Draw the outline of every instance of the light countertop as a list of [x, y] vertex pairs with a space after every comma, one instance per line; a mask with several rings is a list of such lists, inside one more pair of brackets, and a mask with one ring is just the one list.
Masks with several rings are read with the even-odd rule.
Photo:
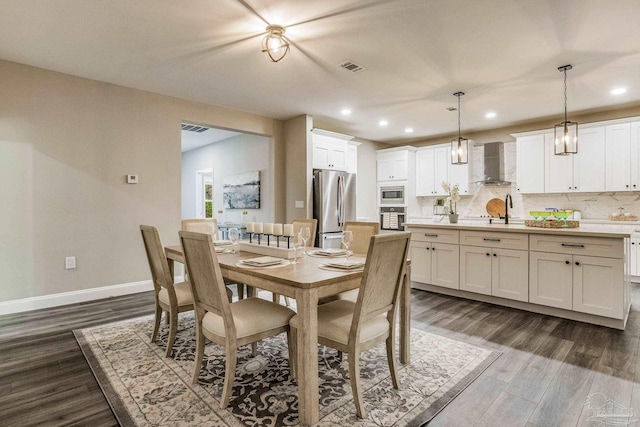
[[522, 220], [516, 222], [511, 220], [509, 224], [499, 223], [495, 223], [489, 224], [488, 218], [483, 221], [473, 220], [461, 220], [456, 224], [449, 224], [446, 218], [441, 222], [419, 221], [410, 221], [403, 224], [407, 227], [416, 228], [436, 228], [478, 231], [508, 232], [534, 234], [545, 234], [590, 237], [629, 238], [638, 226], [630, 224], [607, 224], [585, 223], [581, 222], [579, 228], [541, 228], [525, 226]]

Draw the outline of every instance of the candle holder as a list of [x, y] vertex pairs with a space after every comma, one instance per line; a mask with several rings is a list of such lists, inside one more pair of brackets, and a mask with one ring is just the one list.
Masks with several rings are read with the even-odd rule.
[[267, 246], [270, 246], [270, 238], [271, 234], [266, 234], [267, 238]]

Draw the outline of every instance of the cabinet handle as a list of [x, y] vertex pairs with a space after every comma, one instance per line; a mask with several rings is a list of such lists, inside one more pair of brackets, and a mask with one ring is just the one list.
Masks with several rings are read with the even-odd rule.
[[486, 256], [490, 256], [490, 253], [486, 253]]
[[498, 238], [483, 238], [484, 241], [499, 242], [502, 240]]
[[568, 247], [583, 248], [585, 247], [584, 244], [577, 244], [565, 243], [560, 244], [564, 247]]
[[580, 266], [580, 262], [577, 262], [576, 260], [575, 264], [576, 266]]
[[430, 250], [430, 246], [429, 248], [428, 246], [424, 249], [429, 250]]
[[570, 185], [568, 189], [571, 190], [572, 188]]
[[434, 251], [437, 249], [434, 247], [432, 247], [431, 250]]
[[624, 187], [629, 188], [629, 185], [628, 184]]
[[519, 187], [518, 189], [517, 187], [517, 191], [520, 191]]
[[494, 255], [492, 256], [497, 257], [497, 254], [495, 253], [492, 254]]
[[573, 188], [577, 190], [578, 188], [579, 187], [575, 187]]
[[566, 262], [565, 260], [565, 264], [569, 265], [570, 263], [571, 262], [567, 260]]
[[636, 184], [633, 184], [633, 188], [636, 188]]
[[437, 238], [438, 236], [438, 234], [433, 234], [425, 233], [424, 236], [427, 237], [433, 237]]

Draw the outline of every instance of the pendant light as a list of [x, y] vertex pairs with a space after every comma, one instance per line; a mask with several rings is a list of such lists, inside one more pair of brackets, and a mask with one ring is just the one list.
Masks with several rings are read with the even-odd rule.
[[264, 38], [262, 42], [262, 52], [265, 53], [272, 62], [278, 62], [284, 58], [289, 51], [289, 42], [284, 36], [285, 28], [279, 25], [269, 25], [266, 29], [268, 33]]
[[562, 155], [577, 154], [578, 148], [578, 123], [569, 121], [567, 119], [567, 81], [566, 72], [572, 69], [572, 65], [567, 65], [558, 67], [559, 71], [564, 73], [564, 121], [554, 126], [554, 149], [555, 155]]
[[451, 164], [457, 165], [468, 164], [468, 138], [461, 138], [460, 117], [460, 97], [464, 95], [463, 91], [452, 94], [458, 98], [458, 137], [451, 140]]

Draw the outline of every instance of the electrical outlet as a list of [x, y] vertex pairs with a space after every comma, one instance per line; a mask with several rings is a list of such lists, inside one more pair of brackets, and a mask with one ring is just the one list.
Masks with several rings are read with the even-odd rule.
[[138, 182], [138, 175], [127, 175], [127, 183], [130, 184], [137, 184]]
[[65, 269], [75, 269], [76, 267], [76, 257], [72, 256], [73, 257], [65, 257]]

